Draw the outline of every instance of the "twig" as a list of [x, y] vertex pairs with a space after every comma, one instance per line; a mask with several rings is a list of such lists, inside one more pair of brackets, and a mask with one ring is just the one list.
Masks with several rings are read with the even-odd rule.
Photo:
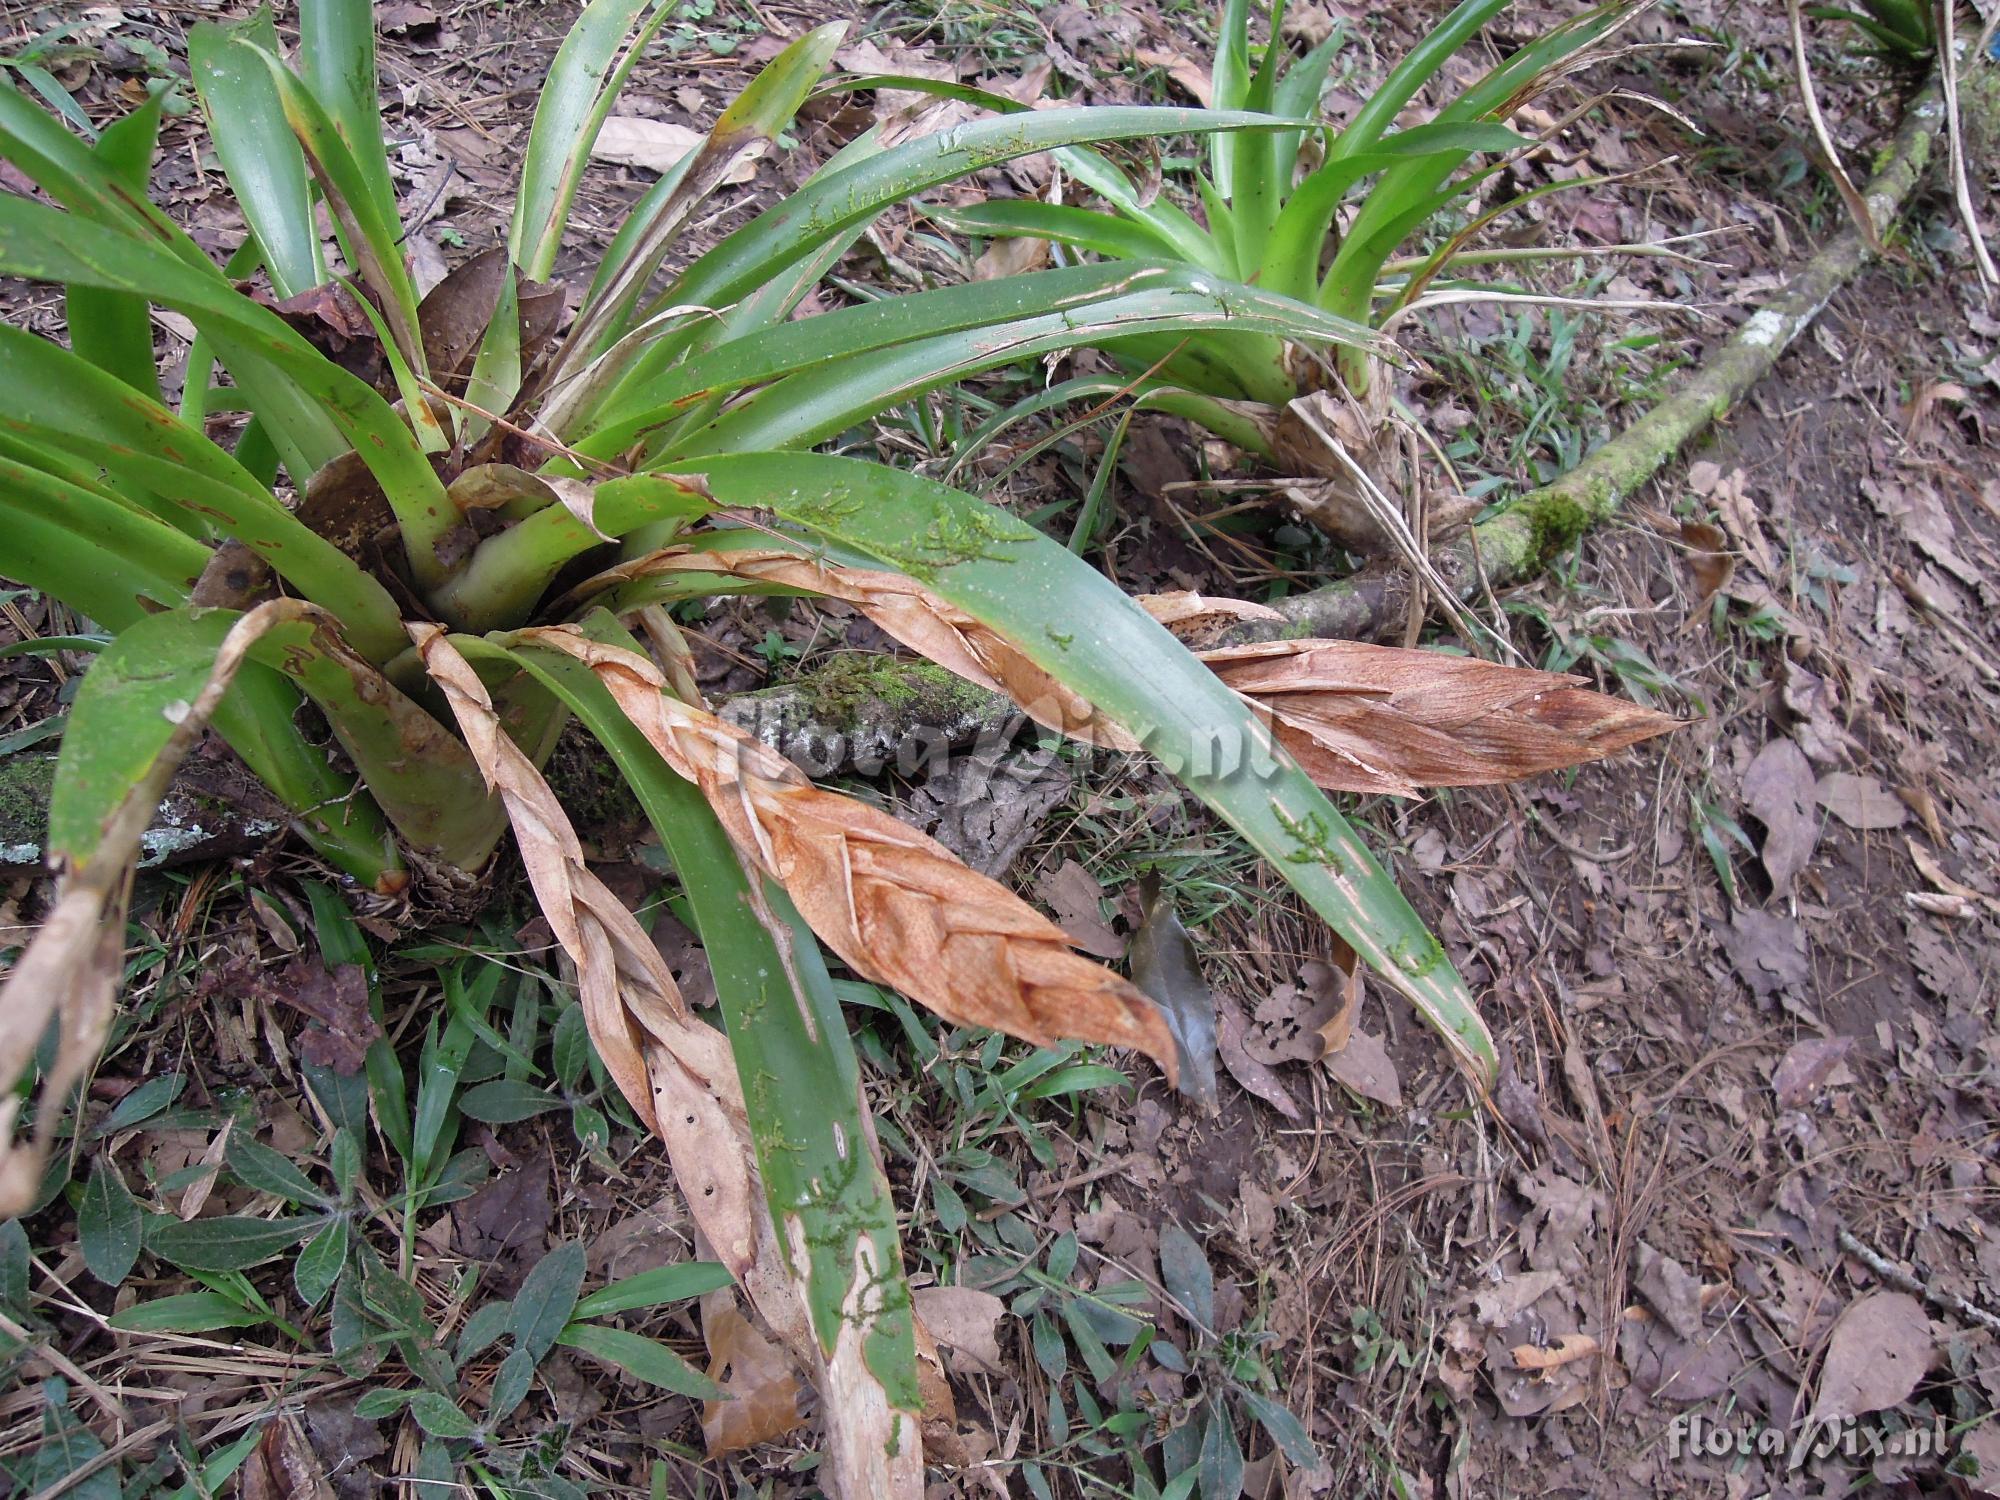
[[1957, 1295], [1936, 1289], [1903, 1270], [1861, 1241], [1848, 1230], [1842, 1228], [1837, 1235], [1839, 1245], [1881, 1279], [1936, 1306], [1946, 1309], [1996, 1332], [2000, 1332], [2000, 1316], [1976, 1305]]

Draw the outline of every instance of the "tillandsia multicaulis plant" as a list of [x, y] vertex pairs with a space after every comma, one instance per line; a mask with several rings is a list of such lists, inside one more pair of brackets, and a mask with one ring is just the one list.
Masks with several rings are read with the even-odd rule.
[[[1537, 143], [1508, 126], [1520, 109], [1590, 57], [1592, 50], [1639, 7], [1630, 0], [1597, 5], [1531, 39], [1449, 99], [1425, 123], [1397, 129], [1396, 120], [1509, 6], [1512, 0], [1463, 0], [1402, 58], [1344, 125], [1323, 123], [1321, 98], [1347, 39], [1341, 28], [1300, 57], [1283, 38], [1284, 0], [1271, 5], [1268, 43], [1259, 50], [1250, 40], [1251, 0], [1223, 0], [1212, 72], [1214, 107], [1268, 112], [1312, 123], [1294, 131], [1210, 137], [1185, 209], [1166, 191], [1150, 197], [1104, 154], [1079, 146], [1055, 154], [1068, 176], [1101, 206], [1009, 199], [932, 212], [955, 229], [983, 236], [1035, 236], [1100, 262], [1178, 260], [1221, 278], [1298, 299], [1355, 324], [1388, 330], [1434, 299], [1507, 295], [1507, 288], [1452, 280], [1455, 270], [1532, 256], [1536, 251], [1481, 252], [1470, 243], [1497, 220], [1553, 187], [1504, 195], [1466, 215], [1463, 203]], [[1274, 335], [1205, 330], [1185, 338], [1146, 335], [1106, 342], [1127, 375], [1115, 380], [1081, 378], [1035, 399], [1034, 410], [1064, 399], [1130, 391], [1139, 404], [1189, 418], [1242, 448], [1328, 482], [1332, 490], [1311, 516], [1340, 539], [1373, 551], [1382, 542], [1381, 491], [1397, 495], [1415, 481], [1388, 419], [1392, 392], [1382, 347], [1355, 340], [1335, 350], [1331, 368], [1317, 350]], [[1413, 242], [1422, 252], [1397, 258]]]
[[[289, 809], [296, 833], [366, 901], [465, 910], [510, 827], [538, 899], [577, 972], [581, 1009], [609, 1074], [665, 1145], [703, 1238], [822, 1388], [834, 1493], [869, 1498], [922, 1492], [914, 1334], [892, 1206], [824, 952], [959, 1022], [1139, 1049], [1175, 1075], [1175, 1044], [1157, 1007], [1128, 981], [1076, 954], [1054, 923], [881, 810], [829, 791], [706, 710], [664, 604], [731, 589], [850, 598], [908, 646], [1013, 697], [1050, 728], [1155, 757], [1247, 839], [1442, 1035], [1476, 1082], [1492, 1077], [1493, 1044], [1445, 953], [1323, 791], [1497, 780], [1594, 757], [1663, 729], [1665, 720], [1550, 677], [1426, 655], [1305, 641], [1198, 657], [1165, 627], [1218, 606], [1134, 599], [1006, 510], [889, 467], [805, 451], [916, 392], [1029, 355], [1130, 336], [1231, 334], [1378, 348], [1367, 329], [1306, 302], [1160, 261], [1072, 268], [786, 321], [823, 274], [882, 209], [978, 168], [1029, 152], [1187, 132], [1283, 133], [1296, 125], [1256, 111], [1049, 110], [887, 144], [872, 131], [838, 152], [799, 191], [672, 272], [677, 233], [744, 155], [777, 138], [823, 72], [840, 28], [803, 35], [751, 82], [706, 139], [643, 197], [609, 247], [568, 326], [551, 275], [591, 140], [664, 11], [639, 0], [591, 0], [558, 54], [534, 120], [509, 238], [420, 297], [407, 260], [376, 95], [371, 7], [359, 0], [305, 0], [294, 63], [269, 17], [195, 29], [190, 61], [213, 141], [251, 232], [221, 268], [145, 196], [161, 110], [157, 98], [88, 146], [20, 93], [0, 93], [0, 152], [37, 190], [0, 194], [0, 271], [64, 287], [70, 347], [0, 328], [0, 573], [57, 598], [110, 634], [78, 694], [53, 793], [49, 846], [62, 876], [39, 933], [0, 991], [0, 1080], [20, 1081], [55, 1027], [39, 1094], [10, 1093], [0, 1154], [0, 1213], [32, 1201], [65, 1100], [106, 1036], [138, 838], [179, 761], [211, 726]], [[539, 768], [571, 717], [592, 730], [655, 824], [714, 970], [724, 1029], [692, 1015], [643, 929], [595, 875]], [[177, 411], [162, 403], [149, 308], [170, 307], [197, 330]], [[247, 417], [228, 449], [205, 435], [210, 415]], [[335, 229], [336, 263], [313, 228], [323, 204]]]
[[1858, 8], [1838, 6], [1808, 6], [1805, 13], [1816, 19], [1851, 23], [1872, 45], [1873, 54], [1901, 68], [1916, 70], [1927, 66], [1936, 52], [1936, 31], [1933, 6], [1924, 0], [1860, 0]]

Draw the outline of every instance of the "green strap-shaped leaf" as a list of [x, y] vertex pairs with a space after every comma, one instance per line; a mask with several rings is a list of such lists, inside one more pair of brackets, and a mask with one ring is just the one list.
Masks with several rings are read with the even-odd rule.
[[355, 164], [362, 192], [374, 216], [394, 225], [399, 211], [382, 132], [372, 0], [300, 0], [298, 74], [324, 108]]
[[103, 822], [150, 770], [208, 679], [221, 643], [238, 616], [230, 611], [192, 612], [183, 608], [146, 617], [129, 626], [97, 657], [84, 677], [71, 712], [70, 727], [64, 737], [51, 794], [49, 844], [51, 854], [78, 867], [87, 862], [102, 836]]
[[0, 378], [11, 394], [0, 410], [0, 428], [63, 450], [132, 480], [177, 513], [244, 542], [302, 594], [339, 615], [358, 649], [381, 662], [405, 647], [398, 608], [384, 587], [331, 543], [303, 525], [226, 452], [172, 412], [50, 342], [18, 330], [0, 327]]
[[[1086, 308], [1042, 314], [834, 361], [819, 369], [802, 370], [734, 404], [711, 423], [661, 446], [672, 460], [709, 453], [807, 447], [830, 439], [866, 417], [974, 374], [1058, 351], [1095, 346], [1118, 352], [1154, 346], [1185, 361], [1207, 355], [1209, 341], [1223, 341], [1223, 351], [1241, 351], [1232, 371], [1250, 390], [1252, 347], [1260, 349], [1280, 390], [1292, 388], [1279, 367], [1281, 341], [1382, 347], [1357, 325], [1324, 321], [1306, 314], [1306, 304], [1176, 271], [1162, 272], [1152, 286], [1144, 285]], [[1191, 335], [1196, 347], [1177, 350]]]
[[670, 293], [676, 301], [714, 307], [733, 302], [849, 226], [867, 222], [888, 207], [928, 189], [1027, 154], [1084, 143], [1237, 130], [1281, 130], [1294, 123], [1249, 113], [1129, 106], [1037, 111], [969, 123], [884, 151], [828, 178], [816, 179], [786, 201], [735, 232], [693, 265]]
[[127, 234], [13, 195], [0, 195], [0, 271], [63, 285], [80, 284], [139, 294], [183, 313], [214, 338], [226, 363], [237, 344], [316, 403], [368, 465], [397, 515], [415, 574], [421, 579], [435, 579], [443, 572], [436, 548], [458, 520], [443, 486], [409, 429], [373, 389], [324, 356], [279, 317], [233, 289], [210, 266], [208, 275], [184, 264], [168, 251]]
[[[454, 637], [469, 659], [505, 660], [527, 667], [556, 692], [603, 744], [652, 821], [681, 879], [717, 982], [778, 1242], [788, 1261], [801, 1243], [809, 1248], [809, 1265], [789, 1265], [802, 1290], [821, 1351], [831, 1361], [843, 1341], [859, 1339], [862, 1365], [893, 1407], [912, 1421], [919, 1408], [912, 1323], [892, 1200], [873, 1151], [852, 1043], [816, 939], [780, 887], [760, 880], [754, 886], [700, 791], [671, 772], [581, 662], [543, 648], [509, 650], [495, 643]], [[633, 647], [637, 644], [606, 616], [598, 613], [585, 626], [598, 639]]]
[[996, 238], [1037, 237], [1092, 251], [1110, 259], [1155, 259], [1178, 256], [1174, 243], [1149, 225], [1092, 210], [1029, 199], [996, 199], [962, 208], [926, 207], [927, 215], [959, 233]]
[[[150, 313], [145, 298], [75, 286], [65, 293], [69, 342], [75, 352], [150, 399], [160, 396]], [[94, 148], [94, 154], [126, 189], [142, 199], [148, 190], [162, 107], [162, 95], [153, 93], [142, 107], [106, 128]]]
[[276, 83], [256, 49], [236, 44], [241, 39], [274, 56], [280, 48], [270, 10], [264, 9], [244, 21], [229, 23], [203, 22], [191, 29], [188, 40], [190, 69], [220, 161], [279, 297], [290, 298], [319, 285], [327, 278], [314, 214], [310, 179], [304, 155], [286, 120]]
[[[403, 232], [393, 191], [388, 185], [378, 125], [360, 147], [351, 144], [331, 109], [273, 53], [243, 39], [234, 44], [262, 61], [275, 87], [285, 119], [302, 149], [343, 237], [347, 257], [379, 300], [397, 349], [412, 368], [421, 373], [427, 369], [418, 325], [417, 296], [402, 250]], [[364, 152], [374, 151], [381, 180], [379, 184]]]
[[1217, 279], [1183, 266], [1125, 262], [1044, 272], [893, 298], [768, 329], [689, 360], [643, 391], [628, 391], [607, 409], [607, 425], [574, 445], [586, 455], [609, 458], [701, 398], [776, 379], [777, 383], [739, 403], [697, 433], [675, 435], [662, 451], [674, 454], [769, 449], [822, 442], [863, 417], [960, 378], [1049, 352], [1151, 333], [1173, 341], [1190, 335], [1268, 333], [1304, 342], [1382, 345], [1366, 328], [1329, 318], [1309, 305]]
[[1443, 949], [1341, 814], [1277, 745], [1255, 715], [1179, 642], [1099, 572], [1010, 514], [955, 490], [874, 464], [816, 454], [753, 454], [701, 461], [685, 466], [704, 481], [715, 505], [770, 511], [811, 537], [851, 548], [873, 565], [906, 573], [1010, 640], [1035, 663], [1092, 702], [1246, 838], [1367, 962], [1407, 996], [1477, 1080], [1490, 1084], [1497, 1066], [1491, 1038]]
[[[543, 81], [523, 165], [509, 237], [510, 260], [530, 280], [546, 280], [553, 271], [575, 192], [602, 123], [646, 44], [672, 10], [657, 0], [590, 0], [567, 33]], [[658, 7], [628, 48], [624, 46], [634, 23], [650, 2]]]
[[683, 224], [751, 147], [774, 140], [788, 126], [830, 59], [846, 27], [837, 23], [814, 28], [788, 46], [725, 108], [707, 138], [675, 166], [672, 188], [633, 216], [634, 233], [628, 239], [622, 232], [611, 248], [617, 259], [608, 261], [580, 312], [557, 373], [560, 379], [580, 362], [592, 358], [624, 331], [629, 311], [668, 253]]

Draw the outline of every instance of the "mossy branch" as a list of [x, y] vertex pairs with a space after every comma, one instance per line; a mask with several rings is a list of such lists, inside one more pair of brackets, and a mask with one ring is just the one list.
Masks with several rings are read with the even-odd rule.
[[[1733, 410], [1831, 300], [1872, 259], [1869, 237], [1852, 224], [1811, 257], [1772, 301], [1752, 315], [1725, 344], [1685, 378], [1671, 396], [1556, 482], [1522, 496], [1496, 515], [1435, 551], [1431, 561], [1461, 600], [1536, 577], [1718, 420]], [[1246, 625], [1231, 638], [1250, 641], [1275, 635], [1371, 639], [1402, 631], [1408, 620], [1411, 579], [1399, 566], [1370, 569], [1278, 604], [1290, 623]], [[1885, 235], [1944, 155], [1940, 145], [1945, 113], [1940, 86], [1934, 79], [1913, 98], [1885, 157], [1861, 194], [1878, 236]], [[1962, 77], [1960, 106], [1971, 134], [1980, 135], [2000, 120], [2000, 69], [1980, 66]]]

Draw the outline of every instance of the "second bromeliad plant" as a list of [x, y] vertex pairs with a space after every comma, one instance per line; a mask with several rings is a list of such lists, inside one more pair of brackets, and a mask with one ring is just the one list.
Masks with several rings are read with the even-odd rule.
[[[1494, 1051], [1468, 994], [1437, 943], [1320, 788], [1375, 791], [1504, 779], [1597, 756], [1662, 729], [1667, 721], [1547, 675], [1312, 640], [1194, 655], [1164, 626], [1208, 605], [1136, 600], [1009, 512], [890, 468], [805, 451], [870, 415], [966, 373], [1077, 345], [1210, 332], [1372, 351], [1378, 339], [1350, 317], [1167, 260], [1081, 267], [787, 319], [875, 214], [926, 189], [1023, 153], [1188, 132], [1270, 142], [1297, 128], [1258, 110], [1066, 109], [980, 122], [887, 147], [872, 132], [838, 153], [802, 189], [668, 276], [679, 231], [736, 163], [783, 130], [831, 58], [839, 28], [812, 31], [776, 58], [620, 229], [566, 331], [549, 281], [588, 147], [653, 26], [643, 0], [592, 0], [559, 54], [533, 126], [509, 242], [417, 297], [377, 113], [371, 8], [358, 0], [305, 0], [298, 62], [286, 62], [269, 19], [196, 30], [191, 62], [215, 144], [252, 233], [225, 270], [146, 199], [158, 101], [85, 145], [18, 92], [0, 93], [0, 150], [46, 201], [0, 194], [0, 271], [64, 287], [71, 348], [0, 328], [0, 573], [58, 597], [114, 634], [80, 690], [59, 768], [49, 835], [64, 877], [42, 932], [0, 992], [0, 1082], [22, 1076], [53, 1020], [61, 1039], [21, 1141], [0, 1140], [0, 1213], [29, 1200], [68, 1093], [105, 1036], [137, 840], [175, 765], [210, 723], [292, 812], [298, 834], [375, 898], [462, 905], [511, 825], [538, 898], [573, 961], [591, 1036], [639, 1116], [662, 1136], [704, 1237], [822, 1386], [835, 1492], [854, 1497], [921, 1493], [914, 1336], [890, 1200], [823, 950], [949, 1017], [1042, 1042], [1069, 1035], [1140, 1049], [1174, 1072], [1174, 1042], [1153, 1003], [1008, 892], [880, 811], [822, 788], [706, 711], [663, 603], [733, 589], [841, 597], [913, 649], [1014, 698], [1050, 728], [1154, 756], [1230, 823], [1487, 1079]], [[644, 931], [594, 875], [538, 768], [572, 715], [595, 732], [657, 826], [713, 965], [726, 1031], [690, 1014]], [[161, 402], [148, 307], [171, 307], [198, 330], [178, 411]], [[204, 435], [204, 417], [232, 409], [250, 418], [231, 450]], [[328, 208], [351, 280], [333, 274], [313, 226]], [[309, 701], [331, 743], [300, 726]]]

